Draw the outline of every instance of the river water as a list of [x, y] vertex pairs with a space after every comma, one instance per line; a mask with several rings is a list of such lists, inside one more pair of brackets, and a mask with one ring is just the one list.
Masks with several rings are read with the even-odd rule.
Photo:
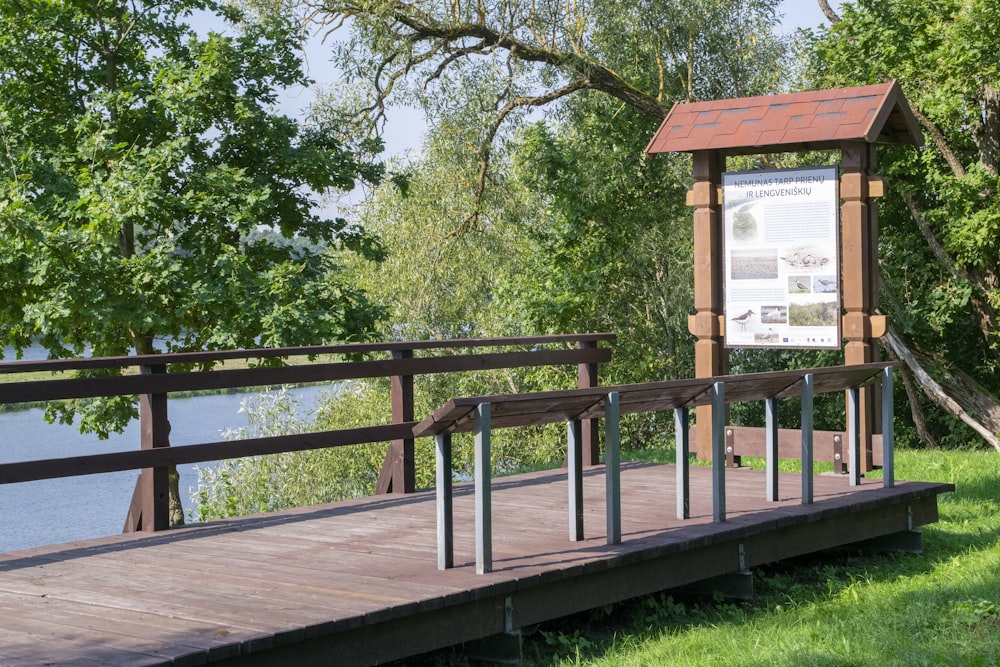
[[[121, 532], [139, 471], [120, 472], [14, 484], [0, 485], [0, 552], [116, 534]], [[137, 422], [131, 423], [124, 433], [100, 442], [96, 435], [81, 435], [76, 426], [45, 423], [41, 408], [0, 413], [0, 463], [139, 449], [139, 430]], [[242, 401], [257, 394], [221, 394], [169, 400], [168, 410], [171, 426], [171, 445], [208, 443], [222, 440], [222, 431], [246, 426], [246, 416], [240, 412]], [[197, 472], [194, 465], [180, 466], [181, 495], [186, 509], [194, 508], [190, 492], [197, 484]], [[289, 390], [304, 411], [311, 410], [326, 387], [312, 386]], [[210, 466], [209, 462], [197, 465]]]

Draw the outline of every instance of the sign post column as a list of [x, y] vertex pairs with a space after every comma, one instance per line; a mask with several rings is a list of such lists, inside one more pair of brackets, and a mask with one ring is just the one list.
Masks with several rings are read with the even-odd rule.
[[[694, 306], [696, 313], [689, 320], [689, 330], [697, 339], [695, 346], [695, 377], [710, 377], [728, 373], [728, 356], [723, 345], [722, 330], [720, 324], [723, 306], [722, 281], [722, 212], [719, 194], [723, 159], [718, 151], [698, 151], [693, 153], [693, 173], [695, 182], [689, 194], [688, 204], [695, 206], [693, 229], [694, 287]], [[713, 410], [711, 406], [699, 406], [696, 411], [697, 424], [696, 449], [699, 459], [710, 460], [712, 455], [711, 429]]]
[[[873, 318], [873, 311], [877, 307], [878, 289], [877, 239], [878, 235], [877, 212], [871, 197], [881, 195], [881, 181], [870, 176], [875, 166], [875, 146], [864, 142], [844, 142], [842, 149], [841, 178], [840, 186], [842, 202], [841, 210], [843, 281], [843, 334], [845, 339], [844, 360], [847, 365], [868, 363], [878, 361], [878, 351], [873, 342], [881, 333], [880, 318]], [[877, 389], [865, 387], [860, 390], [858, 423], [860, 428], [861, 472], [873, 469], [872, 450], [872, 434], [875, 430]]]

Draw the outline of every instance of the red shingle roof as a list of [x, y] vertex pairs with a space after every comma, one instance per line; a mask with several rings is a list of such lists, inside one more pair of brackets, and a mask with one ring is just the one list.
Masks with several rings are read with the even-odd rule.
[[647, 154], [717, 150], [730, 154], [837, 148], [842, 141], [859, 140], [871, 143], [904, 143], [919, 146], [923, 143], [922, 133], [897, 83], [893, 81], [887, 83], [849, 88], [819, 90], [787, 94], [680, 104], [676, 103], [647, 147]]

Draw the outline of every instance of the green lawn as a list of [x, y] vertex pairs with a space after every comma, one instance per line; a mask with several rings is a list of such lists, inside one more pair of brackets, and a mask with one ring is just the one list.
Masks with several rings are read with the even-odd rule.
[[559, 621], [526, 641], [527, 665], [638, 665], [787, 666], [832, 666], [1000, 665], [1000, 457], [993, 451], [904, 451], [897, 454], [897, 478], [955, 483], [957, 492], [940, 497], [940, 522], [924, 528], [924, 553], [863, 556], [851, 553], [802, 559], [754, 571], [757, 599], [753, 604], [676, 598], [665, 594]]

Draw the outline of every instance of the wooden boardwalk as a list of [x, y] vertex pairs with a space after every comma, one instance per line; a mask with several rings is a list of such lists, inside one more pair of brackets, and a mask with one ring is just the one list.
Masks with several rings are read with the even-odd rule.
[[728, 521], [712, 524], [711, 469], [692, 467], [691, 520], [675, 519], [674, 466], [628, 463], [622, 469], [622, 545], [606, 545], [603, 468], [587, 469], [584, 482], [585, 541], [568, 541], [566, 477], [558, 470], [498, 479], [493, 481], [493, 573], [475, 575], [474, 512], [471, 485], [455, 486], [455, 570], [437, 570], [434, 492], [377, 497], [194, 526], [155, 534], [129, 534], [0, 555], [0, 666], [41, 665], [335, 665], [372, 664], [517, 629], [577, 611], [742, 570], [781, 559], [884, 536], [906, 535], [937, 518], [937, 495], [952, 490], [951, 485], [901, 482], [891, 489], [872, 479], [852, 488], [843, 477], [816, 476], [814, 505], [800, 504], [798, 475], [781, 476], [780, 502], [766, 503], [764, 473], [740, 469], [727, 474]]

